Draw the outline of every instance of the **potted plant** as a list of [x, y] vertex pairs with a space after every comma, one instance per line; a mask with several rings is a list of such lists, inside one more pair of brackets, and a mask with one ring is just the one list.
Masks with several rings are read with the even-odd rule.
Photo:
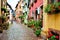
[[35, 32], [36, 36], [39, 37], [41, 33], [41, 30], [39, 29], [38, 28]]
[[4, 11], [4, 13], [7, 13], [7, 9], [3, 7], [2, 6], [1, 11]]
[[28, 27], [34, 28], [34, 24], [36, 22], [34, 20], [30, 20], [28, 23]]
[[34, 25], [36, 29], [41, 29], [42, 24], [40, 20], [36, 21], [35, 21]]
[[6, 17], [5, 16], [1, 16], [2, 20], [2, 23], [6, 22]]
[[24, 15], [19, 16], [20, 20], [21, 18], [21, 23], [25, 22], [24, 21]]
[[35, 21], [34, 26], [35, 28], [34, 33], [35, 33], [37, 37], [39, 37], [41, 33], [41, 23], [40, 22], [42, 21], [39, 20], [37, 21]]
[[49, 30], [48, 33], [48, 40], [59, 40], [59, 35], [55, 33], [53, 33], [53, 32]]
[[7, 30], [9, 25], [9, 23], [4, 23], [2, 27], [3, 27], [3, 30]]
[[56, 2], [58, 3], [55, 3], [55, 6], [60, 9], [60, 2]]
[[59, 36], [56, 36], [54, 35], [49, 38], [47, 39], [50, 40], [59, 40]]
[[54, 12], [59, 13], [60, 11], [60, 2], [58, 2], [54, 4], [56, 9], [56, 11]]
[[0, 24], [0, 28], [3, 30], [8, 29], [9, 23], [6, 23], [7, 19], [6, 21], [6, 16], [1, 15], [3, 16], [0, 17], [1, 23]]
[[49, 14], [56, 14], [60, 12], [60, 2], [59, 2], [52, 4], [48, 4], [46, 8], [45, 7], [45, 12]]
[[45, 7], [45, 12], [50, 14], [51, 12], [51, 5], [49, 5], [51, 4], [47, 5], [46, 9]]
[[20, 16], [18, 17], [22, 19], [25, 17], [22, 15]]

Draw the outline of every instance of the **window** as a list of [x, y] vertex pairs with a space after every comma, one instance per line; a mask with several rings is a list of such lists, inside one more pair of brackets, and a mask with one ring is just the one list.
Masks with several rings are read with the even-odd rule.
[[36, 20], [37, 18], [38, 11], [36, 10], [35, 12], [36, 16]]
[[30, 2], [32, 0], [29, 0], [28, 3], [28, 8], [30, 4]]
[[37, 10], [37, 14], [41, 13], [40, 12], [40, 7], [38, 7]]
[[33, 10], [32, 13], [32, 17], [34, 17], [35, 16]]
[[32, 3], [36, 0], [31, 0], [31, 4]]
[[33, 8], [33, 3], [31, 5]]
[[37, 1], [38, 0], [34, 0], [35, 4]]

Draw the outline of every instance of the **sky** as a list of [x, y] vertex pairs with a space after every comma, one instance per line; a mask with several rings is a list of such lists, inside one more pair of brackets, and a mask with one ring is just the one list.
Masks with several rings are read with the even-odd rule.
[[11, 6], [14, 11], [15, 9], [15, 7], [19, 0], [7, 0], [7, 1]]

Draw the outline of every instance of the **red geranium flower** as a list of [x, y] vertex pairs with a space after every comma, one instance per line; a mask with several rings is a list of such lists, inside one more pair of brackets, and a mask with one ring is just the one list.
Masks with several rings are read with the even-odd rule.
[[51, 34], [50, 32], [50, 36], [53, 36], [52, 32]]
[[49, 38], [54, 35], [51, 33], [50, 32], [48, 38]]
[[56, 36], [57, 40], [59, 37], [60, 36]]
[[50, 36], [49, 34], [48, 38], [52, 37]]

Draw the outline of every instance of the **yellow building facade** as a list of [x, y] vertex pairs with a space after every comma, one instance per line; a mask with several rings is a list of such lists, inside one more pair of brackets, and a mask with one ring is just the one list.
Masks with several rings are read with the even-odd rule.
[[16, 17], [18, 17], [23, 14], [21, 13], [23, 9], [21, 6], [23, 0], [21, 0], [21, 2], [20, 0], [16, 6], [16, 11], [15, 9]]
[[23, 2], [23, 0], [20, 0], [16, 6], [16, 11], [15, 9], [16, 16], [15, 17], [18, 22], [22, 21], [19, 19], [20, 14], [21, 15], [23, 15], [22, 10], [23, 12], [23, 7], [21, 5]]
[[6, 0], [0, 0], [0, 17], [1, 15], [1, 7], [7, 8], [6, 2], [8, 1]]
[[49, 14], [45, 13], [45, 10], [44, 12], [46, 5], [47, 7], [48, 1], [49, 0], [43, 0], [43, 31], [46, 32], [45, 34], [47, 34], [47, 32], [49, 28], [54, 29], [60, 31], [60, 13], [56, 14], [52, 14], [48, 15]]

